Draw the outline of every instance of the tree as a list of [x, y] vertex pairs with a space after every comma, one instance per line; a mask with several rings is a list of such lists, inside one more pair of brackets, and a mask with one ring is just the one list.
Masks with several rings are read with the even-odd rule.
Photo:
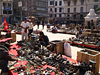
[[98, 11], [100, 15], [100, 7], [99, 7], [95, 9], [97, 10], [95, 11]]

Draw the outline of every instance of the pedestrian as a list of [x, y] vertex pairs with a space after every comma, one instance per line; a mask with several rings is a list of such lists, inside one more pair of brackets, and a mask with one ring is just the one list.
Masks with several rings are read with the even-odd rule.
[[79, 27], [79, 35], [83, 34], [82, 33], [82, 29], [83, 28]]
[[37, 28], [39, 29], [40, 22], [41, 21], [37, 20]]
[[92, 19], [90, 23], [91, 27], [91, 34], [93, 31], [94, 23]]
[[27, 19], [26, 17], [22, 23], [21, 22], [22, 34], [22, 42], [24, 39], [25, 36], [25, 41], [28, 37], [28, 29], [30, 25], [28, 21], [27, 23]]
[[32, 34], [31, 33], [33, 32], [33, 22], [32, 24], [31, 19], [29, 19], [30, 26], [29, 27], [29, 32], [28, 36]]
[[100, 20], [97, 26], [97, 30], [99, 30], [100, 28]]
[[45, 23], [43, 19], [42, 20], [42, 24], [44, 30], [44, 23]]
[[77, 23], [76, 27], [77, 29], [78, 31], [79, 29], [80, 25]]
[[50, 30], [50, 23], [48, 21], [47, 27], [47, 31]]
[[10, 47], [11, 46], [7, 41], [4, 45], [0, 45], [0, 68], [2, 71], [2, 75], [9, 75], [7, 70], [8, 62], [9, 61], [14, 61], [18, 62], [18, 59], [13, 58], [9, 55], [8, 51], [9, 53]]

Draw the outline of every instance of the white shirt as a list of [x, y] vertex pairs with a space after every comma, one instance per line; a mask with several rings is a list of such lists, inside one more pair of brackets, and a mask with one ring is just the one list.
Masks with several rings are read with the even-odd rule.
[[[25, 29], [23, 29], [24, 28], [29, 27], [30, 26], [29, 22], [26, 22], [25, 24], [24, 20], [21, 24], [22, 28], [23, 26], [22, 30], [23, 34]], [[28, 33], [28, 30], [27, 31]]]
[[33, 23], [31, 21], [29, 28], [30, 29], [34, 28], [33, 27]]
[[65, 55], [72, 57], [70, 56], [72, 56], [71, 53], [71, 45], [70, 47], [69, 43], [65, 42], [64, 45], [64, 51]]

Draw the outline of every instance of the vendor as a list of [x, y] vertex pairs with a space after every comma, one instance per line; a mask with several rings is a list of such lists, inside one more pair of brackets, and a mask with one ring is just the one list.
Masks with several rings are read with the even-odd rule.
[[40, 45], [47, 46], [49, 44], [49, 40], [47, 36], [43, 34], [45, 33], [41, 32], [40, 31], [39, 42], [42, 44]]
[[18, 63], [18, 59], [15, 59], [10, 56], [8, 52], [10, 50], [10, 46], [12, 46], [8, 43], [5, 43], [4, 46], [0, 46], [0, 69], [2, 69], [2, 75], [8, 75], [7, 70], [8, 61], [17, 61]]
[[66, 40], [62, 40], [64, 41], [64, 54], [69, 57], [71, 58], [72, 56], [71, 51], [71, 47], [69, 43], [68, 44]]
[[55, 33], [57, 32], [57, 27], [55, 25], [52, 29], [52, 32]]

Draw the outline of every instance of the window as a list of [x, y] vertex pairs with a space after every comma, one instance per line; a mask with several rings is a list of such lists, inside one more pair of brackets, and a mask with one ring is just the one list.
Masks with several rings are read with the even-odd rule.
[[80, 10], [80, 12], [83, 12], [83, 7], [81, 7]]
[[68, 3], [68, 6], [70, 6], [70, 0]]
[[54, 5], [54, 1], [50, 1], [50, 5]]
[[77, 1], [78, 0], [74, 0], [74, 5], [76, 5]]
[[55, 12], [57, 12], [57, 8], [55, 8]]
[[59, 16], [60, 17], [62, 17], [60, 13]]
[[94, 5], [94, 9], [95, 11], [98, 7], [98, 5]]
[[12, 11], [8, 11], [8, 14], [12, 14]]
[[50, 17], [52, 17], [52, 14], [50, 14]]
[[7, 3], [3, 3], [3, 6], [6, 7], [7, 5]]
[[61, 6], [62, 5], [62, 1], [59, 1], [59, 5]]
[[98, 0], [95, 0], [95, 2], [98, 2]]
[[11, 3], [8, 3], [8, 7], [11, 7]]
[[76, 13], [76, 8], [74, 8], [74, 13]]
[[71, 18], [70, 17], [69, 13], [67, 16], [67, 19]]
[[70, 13], [70, 8], [68, 8], [68, 13]]
[[80, 15], [80, 19], [84, 19], [83, 15]]
[[50, 8], [50, 11], [52, 11], [52, 8]]
[[84, 5], [84, 0], [81, 0], [81, 5]]
[[55, 17], [57, 17], [57, 15], [55, 13]]
[[55, 1], [55, 6], [57, 6], [57, 1]]
[[59, 12], [62, 12], [62, 8], [59, 8]]
[[3, 14], [7, 14], [7, 10], [3, 10]]
[[76, 19], [76, 15], [74, 15], [73, 18]]

